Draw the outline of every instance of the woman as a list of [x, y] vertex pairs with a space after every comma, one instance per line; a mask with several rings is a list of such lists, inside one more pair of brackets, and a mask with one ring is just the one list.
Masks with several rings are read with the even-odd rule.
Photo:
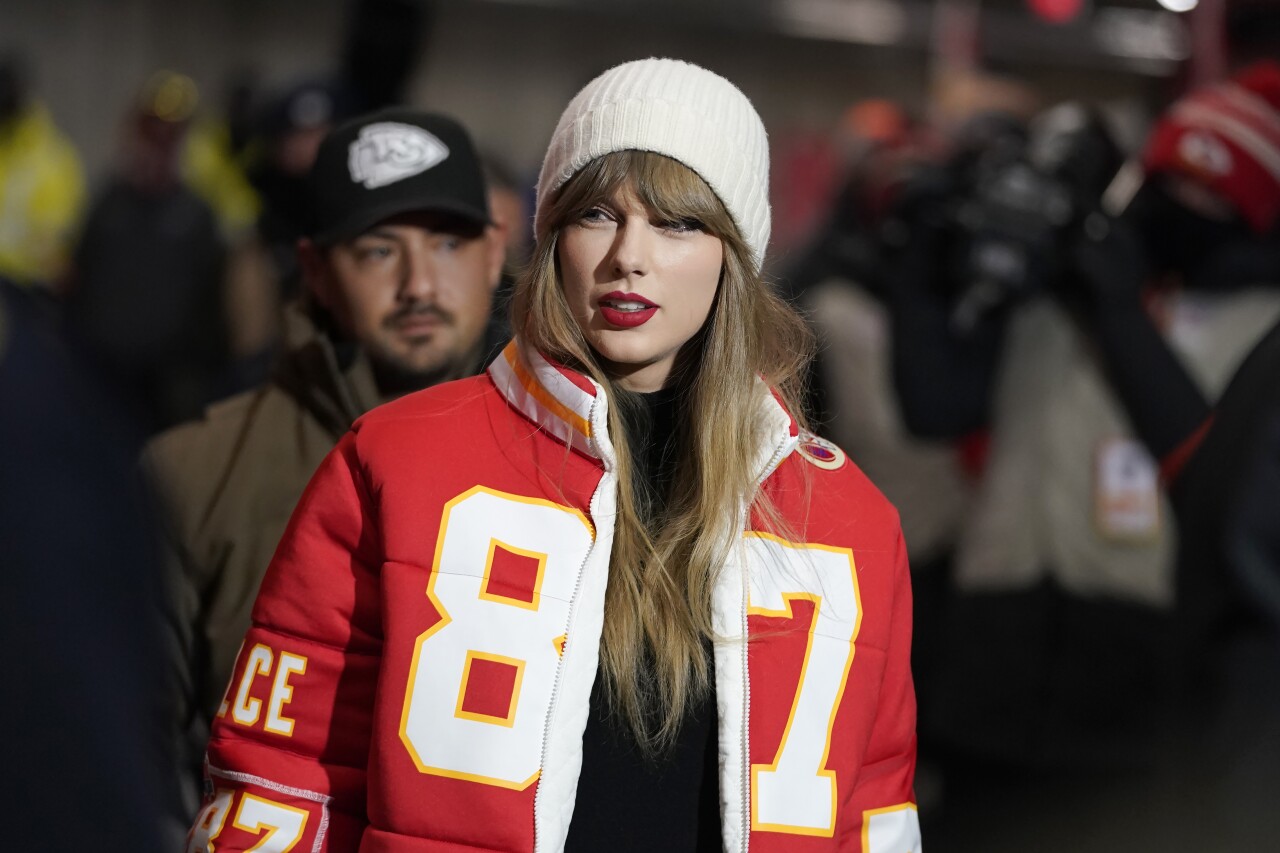
[[805, 347], [802, 324], [759, 279], [769, 227], [766, 136], [753, 107], [735, 87], [710, 72], [681, 62], [651, 59], [618, 66], [591, 83], [570, 103], [556, 130], [539, 179], [535, 259], [515, 293], [514, 340], [483, 376], [443, 385], [380, 408], [360, 421], [315, 474], [269, 570], [208, 751], [213, 793], [193, 832], [193, 848], [405, 851], [626, 850], [887, 851], [919, 848], [911, 785], [914, 766], [914, 701], [908, 669], [911, 594], [896, 513], [837, 448], [802, 431], [788, 404]]

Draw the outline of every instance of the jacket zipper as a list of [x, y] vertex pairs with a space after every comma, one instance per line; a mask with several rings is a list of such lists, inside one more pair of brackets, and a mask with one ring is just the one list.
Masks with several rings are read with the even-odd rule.
[[[553, 713], [559, 698], [559, 687], [570, 649], [570, 631], [573, 620], [576, 615], [581, 587], [586, 568], [596, 550], [599, 543], [599, 531], [597, 526], [595, 538], [579, 568], [571, 599], [571, 606], [568, 622], [565, 627], [565, 643], [561, 663], [556, 672], [547, 715], [544, 723], [543, 740], [539, 768], [540, 772], [546, 765]], [[537, 791], [535, 793], [533, 823], [534, 844], [533, 849], [534, 853], [542, 853], [540, 838], [538, 816], [543, 790], [540, 774]], [[605, 480], [613, 476], [606, 464], [601, 482], [597, 487], [597, 493], [605, 484]], [[596, 414], [593, 407], [592, 415]], [[604, 461], [602, 453], [600, 460]]]
[[[742, 568], [743, 576], [743, 586], [741, 604], [741, 622], [743, 642], [742, 672], [743, 686], [742, 765], [742, 784], [743, 806], [741, 853], [748, 853], [750, 841], [751, 805], [751, 785], [749, 742], [749, 723], [750, 701], [748, 611], [749, 599], [749, 567], [744, 560]], [[786, 456], [790, 436], [779, 444], [757, 481], [757, 490]], [[750, 505], [748, 503], [740, 527], [742, 531], [746, 530], [750, 521]]]
[[[565, 630], [566, 640], [561, 664], [557, 669], [547, 715], [544, 725], [543, 740], [539, 767], [541, 771], [546, 765], [553, 713], [558, 701], [559, 688], [562, 673], [567, 663], [566, 659], [569, 652], [569, 642], [570, 631], [579, 599], [580, 590], [586, 567], [595, 552], [597, 540], [588, 551], [579, 569], [571, 600], [573, 604]], [[534, 847], [534, 853], [540, 853], [541, 849], [539, 831], [538, 812], [543, 790], [540, 776], [534, 802]]]

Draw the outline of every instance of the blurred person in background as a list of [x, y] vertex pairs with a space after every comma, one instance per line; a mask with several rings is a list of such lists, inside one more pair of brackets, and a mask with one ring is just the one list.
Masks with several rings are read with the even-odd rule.
[[18, 55], [0, 55], [0, 275], [23, 287], [53, 288], [60, 282], [85, 203], [85, 185], [79, 156], [67, 138], [58, 130], [45, 107], [30, 94], [26, 67]]
[[253, 143], [253, 119], [254, 77], [250, 72], [241, 71], [228, 76], [221, 101], [216, 112], [203, 111], [196, 116], [185, 138], [181, 159], [183, 180], [212, 207], [217, 216], [226, 242], [233, 246], [253, 228], [261, 209], [261, 201], [248, 178], [247, 168], [256, 147]]
[[253, 227], [238, 236], [231, 248], [227, 281], [227, 303], [231, 352], [236, 362], [235, 384], [241, 389], [256, 386], [267, 379], [283, 342], [285, 305], [298, 297], [301, 282], [295, 243], [308, 232], [313, 202], [307, 178], [321, 141], [333, 126], [355, 114], [350, 88], [340, 77], [324, 76], [299, 81], [279, 92], [270, 93], [255, 111], [251, 137], [244, 153], [244, 173], [255, 199]]
[[128, 851], [177, 849], [184, 827], [172, 780], [174, 726], [166, 672], [166, 626], [151, 503], [134, 464], [139, 438], [128, 418], [58, 337], [45, 306], [30, 291], [0, 279], [0, 536], [5, 589], [0, 639], [4, 653], [0, 671], [6, 696], [0, 718], [4, 732], [2, 798], [5, 847], [16, 850], [66, 851], [75, 850]]
[[[1280, 824], [1269, 804], [1280, 784], [1280, 646], [1275, 631], [1280, 573], [1276, 515], [1280, 491], [1280, 452], [1275, 389], [1280, 386], [1280, 326], [1274, 325], [1280, 288], [1280, 62], [1264, 61], [1243, 67], [1229, 82], [1196, 90], [1177, 102], [1158, 120], [1142, 156], [1146, 179], [1120, 220], [1094, 223], [1078, 250], [1086, 306], [1112, 382], [1143, 442], [1163, 466], [1178, 523], [1177, 618], [1181, 741], [1169, 762], [1170, 776], [1180, 782], [1181, 813], [1191, 812], [1193, 800], [1216, 816], [1213, 828], [1188, 820], [1181, 839], [1190, 848], [1261, 849], [1274, 840]], [[1143, 315], [1136, 282], [1165, 279], [1162, 297], [1146, 300], [1181, 361], [1170, 358]], [[1229, 377], [1232, 381], [1213, 408], [1212, 419], [1194, 392], [1220, 388]], [[1240, 356], [1270, 325], [1272, 329], [1237, 372]]]
[[[955, 752], [945, 824], [936, 827], [952, 851], [1182, 849], [1190, 826], [1176, 817], [1204, 811], [1171, 808], [1170, 775], [1149, 772], [1169, 760], [1181, 637], [1207, 638], [1188, 619], [1205, 603], [1175, 572], [1174, 512], [1160, 483], [1178, 470], [1208, 421], [1209, 409], [1243, 358], [1280, 314], [1274, 228], [1280, 183], [1272, 168], [1280, 154], [1280, 95], [1274, 65], [1253, 67], [1232, 82], [1186, 97], [1161, 118], [1147, 142], [1141, 188], [1120, 215], [1110, 218], [1097, 211], [1131, 169], [1109, 182], [1117, 156], [1088, 112], [1060, 108], [1038, 118], [1021, 159], [978, 176], [977, 191], [959, 207], [960, 256], [947, 253], [948, 213], [919, 214], [893, 283], [900, 292], [894, 322], [913, 342], [896, 365], [907, 422], [929, 435], [955, 435], [990, 423], [990, 455], [967, 528], [960, 539], [936, 702], [924, 721]], [[976, 275], [948, 293], [938, 264], [949, 258]], [[992, 808], [1009, 818], [993, 823]]]
[[[401, 109], [362, 116], [331, 131], [323, 141], [309, 177], [313, 217], [295, 248], [306, 290], [287, 310], [285, 349], [268, 383], [210, 407], [204, 418], [162, 434], [147, 447], [146, 461], [171, 512], [179, 614], [186, 635], [178, 664], [183, 677], [184, 724], [191, 737], [185, 780], [191, 788], [199, 775], [199, 756], [228, 681], [262, 576], [300, 494], [316, 467], [356, 418], [374, 406], [413, 390], [475, 373], [496, 342], [489, 340], [491, 298], [501, 273], [504, 254], [504, 230], [492, 223], [480, 164], [467, 132], [449, 117]], [[194, 790], [188, 790], [188, 806], [194, 808]]]
[[272, 274], [286, 300], [298, 294], [299, 268], [295, 250], [297, 240], [305, 235], [310, 222], [312, 199], [307, 179], [321, 143], [331, 128], [353, 115], [353, 97], [346, 83], [337, 77], [317, 77], [296, 83], [268, 100], [259, 119], [258, 132], [260, 155], [249, 171], [250, 181], [261, 197], [261, 210], [256, 224], [257, 236], [271, 264]]
[[228, 372], [226, 394], [245, 389], [263, 380], [269, 371], [280, 336], [281, 304], [277, 274], [256, 235], [264, 200], [250, 179], [250, 169], [262, 154], [263, 144], [256, 135], [255, 88], [253, 75], [242, 70], [226, 78], [223, 101], [218, 112], [204, 111], [195, 118], [185, 140], [181, 161], [183, 180], [211, 207], [217, 218], [228, 256], [225, 286], [225, 312], [227, 319]]
[[65, 293], [66, 318], [72, 335], [92, 353], [105, 379], [124, 395], [148, 431], [156, 431], [197, 415], [218, 392], [228, 360], [224, 291], [225, 250], [216, 216], [210, 206], [183, 183], [180, 166], [184, 140], [199, 99], [193, 82], [184, 75], [162, 70], [149, 78], [123, 121], [120, 163], [92, 204], [76, 247]]
[[1280, 818], [1273, 806], [1280, 783], [1280, 578], [1280, 398], [1280, 327], [1278, 323], [1246, 360], [1214, 408], [1212, 426], [1169, 490], [1179, 518], [1179, 609], [1191, 618], [1183, 640], [1189, 663], [1183, 683], [1182, 741], [1171, 762], [1170, 775], [1178, 781], [1173, 808], [1201, 818], [1185, 820], [1188, 849], [1267, 849], [1280, 834]]

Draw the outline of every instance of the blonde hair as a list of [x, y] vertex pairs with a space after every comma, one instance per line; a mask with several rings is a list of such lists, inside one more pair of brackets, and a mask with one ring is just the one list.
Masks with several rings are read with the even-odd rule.
[[[604, 387], [610, 399], [609, 432], [617, 457], [618, 501], [600, 657], [608, 697], [646, 751], [655, 753], [671, 744], [689, 707], [709, 689], [711, 672], [704, 646], [712, 638], [711, 596], [717, 573], [737, 535], [744, 499], [775, 520], [778, 515], [757, 488], [756, 453], [761, 440], [759, 378], [772, 389], [798, 419], [802, 372], [812, 350], [812, 336], [802, 319], [765, 284], [753, 264], [751, 252], [722, 202], [697, 174], [676, 160], [648, 152], [620, 151], [592, 160], [561, 188], [541, 216], [533, 259], [514, 289], [513, 327], [521, 339], [549, 358], [584, 372]], [[676, 467], [665, 505], [657, 514], [648, 513], [643, 486], [636, 482], [635, 452], [626, 424], [638, 401], [614, 383], [578, 328], [562, 292], [557, 259], [558, 233], [592, 207], [610, 199], [621, 187], [628, 187], [663, 221], [695, 220], [724, 244], [724, 259], [715, 299], [704, 326], [681, 351], [669, 383], [678, 386], [682, 403], [676, 431]]]

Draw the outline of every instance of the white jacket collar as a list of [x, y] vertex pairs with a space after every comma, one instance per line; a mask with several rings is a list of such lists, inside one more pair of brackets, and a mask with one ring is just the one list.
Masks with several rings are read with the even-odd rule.
[[[490, 376], [509, 404], [552, 435], [589, 457], [601, 460], [608, 470], [614, 469], [614, 455], [607, 431], [607, 399], [603, 388], [587, 376], [552, 362], [514, 338], [488, 368]], [[758, 415], [765, 427], [765, 438], [757, 452], [756, 469], [762, 482], [794, 449], [798, 440], [798, 425], [761, 379], [757, 381], [760, 397]]]

